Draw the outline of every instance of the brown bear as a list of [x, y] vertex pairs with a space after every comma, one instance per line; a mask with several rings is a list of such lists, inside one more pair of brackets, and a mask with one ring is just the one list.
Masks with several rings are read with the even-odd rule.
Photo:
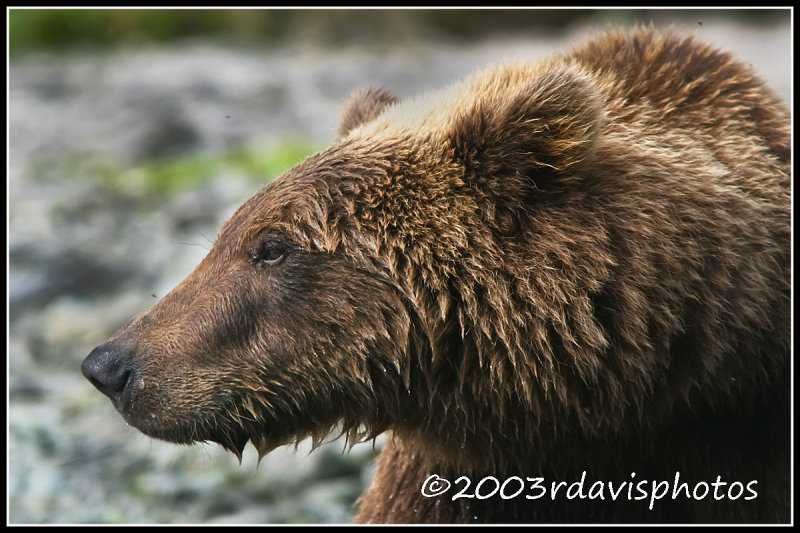
[[362, 91], [348, 104], [336, 144], [310, 157], [248, 199], [223, 226], [211, 251], [187, 279], [84, 359], [81, 371], [112, 401], [125, 420], [150, 436], [180, 443], [215, 441], [238, 455], [249, 440], [261, 454], [292, 441], [340, 430], [355, 442], [391, 431], [371, 487], [359, 498], [358, 522], [778, 522], [789, 520], [790, 278], [790, 132], [788, 115], [774, 94], [743, 63], [694, 39], [644, 28], [625, 33], [610, 31], [566, 54], [535, 64], [511, 64], [484, 71], [441, 92], [403, 101], [383, 89]]

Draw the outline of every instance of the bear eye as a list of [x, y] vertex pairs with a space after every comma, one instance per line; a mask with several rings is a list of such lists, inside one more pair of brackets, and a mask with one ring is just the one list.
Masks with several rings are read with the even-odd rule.
[[266, 240], [252, 250], [250, 255], [251, 261], [258, 266], [271, 266], [276, 265], [283, 261], [288, 251], [287, 245], [281, 241], [273, 240]]

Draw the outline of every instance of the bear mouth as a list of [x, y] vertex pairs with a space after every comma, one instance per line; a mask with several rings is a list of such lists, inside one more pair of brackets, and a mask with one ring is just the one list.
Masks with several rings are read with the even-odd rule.
[[182, 421], [167, 421], [156, 415], [152, 414], [141, 417], [133, 416], [129, 413], [123, 413], [123, 417], [127, 423], [149, 437], [176, 444], [188, 445], [212, 442], [221, 445], [225, 450], [234, 454], [241, 461], [243, 451], [247, 443], [251, 438], [251, 433], [245, 428], [237, 424], [231, 419], [223, 415], [217, 416], [204, 416], [193, 419], [189, 418]]
[[243, 452], [250, 438], [250, 434], [242, 428], [234, 428], [226, 430], [214, 430], [204, 431], [196, 429], [189, 431], [174, 430], [170, 431], [164, 431], [160, 428], [145, 427], [135, 426], [138, 430], [147, 435], [154, 438], [176, 444], [181, 444], [185, 445], [215, 443], [221, 446], [227, 451], [232, 453], [241, 461]]
[[377, 436], [385, 427], [378, 431], [361, 428], [361, 416], [347, 421], [333, 413], [313, 418], [298, 416], [297, 410], [285, 404], [280, 404], [281, 410], [271, 404], [269, 409], [263, 408], [257, 411], [241, 408], [244, 401], [240, 396], [231, 394], [224, 397], [217, 397], [211, 402], [196, 408], [177, 419], [171, 416], [175, 411], [163, 403], [153, 405], [142, 395], [134, 395], [126, 409], [118, 409], [128, 424], [150, 437], [175, 444], [216, 443], [235, 455], [241, 463], [244, 449], [249, 441], [261, 458], [278, 447], [311, 437], [314, 448], [323, 442], [332, 434], [346, 434], [350, 441], [357, 442]]

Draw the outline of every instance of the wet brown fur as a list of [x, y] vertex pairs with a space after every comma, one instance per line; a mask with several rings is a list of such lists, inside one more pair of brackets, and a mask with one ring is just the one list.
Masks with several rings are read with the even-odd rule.
[[[238, 454], [249, 439], [261, 453], [309, 435], [318, 440], [337, 428], [355, 442], [392, 430], [371, 488], [360, 498], [358, 522], [786, 521], [789, 517], [789, 120], [779, 101], [747, 67], [694, 39], [643, 29], [625, 33], [609, 32], [573, 51], [536, 65], [508, 65], [482, 73], [440, 94], [400, 103], [388, 92], [370, 90], [357, 95], [344, 112], [340, 139], [329, 149], [306, 160], [247, 201], [223, 227], [213, 249], [188, 279], [113, 337], [137, 373], [125, 419], [149, 435], [178, 442], [215, 440]], [[427, 475], [480, 477], [541, 476], [549, 481], [577, 481], [585, 469], [594, 481], [673, 480], [676, 470], [689, 483], [758, 480], [759, 497], [754, 501], [658, 500], [652, 512], [644, 501], [527, 500], [423, 498], [419, 489]], [[271, 249], [284, 253], [276, 265], [263, 261]]]

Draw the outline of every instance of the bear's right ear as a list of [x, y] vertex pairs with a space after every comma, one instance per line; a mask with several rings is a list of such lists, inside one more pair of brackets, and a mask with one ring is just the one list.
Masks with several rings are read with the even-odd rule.
[[497, 73], [480, 90], [482, 94], [466, 109], [456, 117], [449, 139], [452, 154], [465, 168], [467, 178], [477, 185], [491, 183], [500, 177], [525, 176], [537, 189], [560, 177], [590, 154], [602, 123], [604, 100], [601, 92], [590, 77], [579, 69], [569, 66], [551, 66], [532, 75], [528, 72], [511, 69]]
[[349, 99], [342, 112], [340, 124], [338, 131], [339, 138], [343, 137], [358, 126], [371, 120], [377, 117], [386, 107], [399, 101], [399, 98], [389, 91], [385, 89], [369, 88], [357, 90]]

